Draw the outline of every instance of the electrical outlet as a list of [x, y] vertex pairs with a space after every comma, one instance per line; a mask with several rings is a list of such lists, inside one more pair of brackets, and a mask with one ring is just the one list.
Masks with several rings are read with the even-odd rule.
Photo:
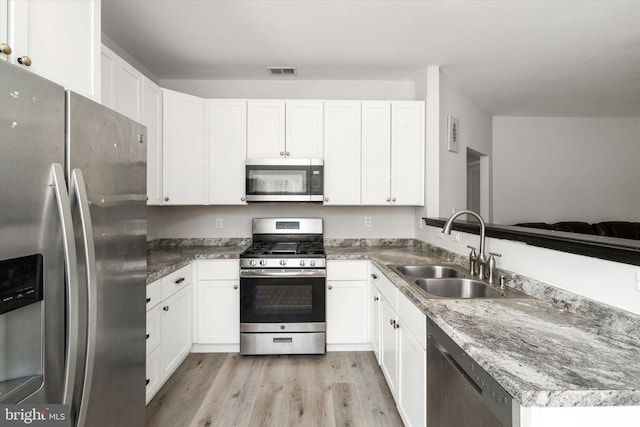
[[364, 217], [364, 227], [368, 228], [372, 227], [372, 218], [370, 217]]
[[455, 214], [456, 213], [456, 209], [457, 208], [453, 207], [451, 209], [451, 214]]
[[451, 240], [456, 242], [460, 242], [460, 233], [458, 232], [452, 232], [451, 236]]
[[221, 218], [216, 218], [215, 221], [215, 228], [218, 229], [222, 229], [223, 227], [223, 219]]

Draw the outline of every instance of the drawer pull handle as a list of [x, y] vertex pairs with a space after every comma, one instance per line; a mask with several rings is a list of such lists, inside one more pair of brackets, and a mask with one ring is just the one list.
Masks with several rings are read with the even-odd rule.
[[146, 334], [146, 339], [149, 339], [150, 338], [150, 334]]
[[331, 290], [332, 289], [332, 285], [328, 285], [328, 289]]
[[380, 298], [376, 296], [375, 298], [374, 296], [374, 301], [378, 301], [379, 299]]
[[146, 379], [146, 384], [147, 386], [150, 382], [150, 379]]
[[163, 309], [163, 311], [169, 311], [169, 306], [164, 306]]
[[293, 341], [291, 337], [287, 337], [289, 338], [273, 338], [273, 343], [292, 343], [292, 341]]
[[152, 299], [148, 297], [147, 299], [146, 297], [146, 303], [149, 303], [151, 300]]
[[182, 277], [178, 279], [173, 283], [178, 284], [182, 283], [185, 279], [186, 278]]
[[233, 284], [233, 289], [238, 289], [239, 286], [236, 284], [234, 286]]
[[379, 277], [375, 274], [371, 274], [371, 276], [373, 279], [377, 279]]

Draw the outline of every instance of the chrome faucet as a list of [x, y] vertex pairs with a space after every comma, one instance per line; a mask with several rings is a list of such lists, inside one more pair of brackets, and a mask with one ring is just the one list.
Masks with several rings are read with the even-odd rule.
[[[453, 222], [458, 216], [466, 214], [475, 217], [480, 224], [480, 248], [476, 260], [478, 267], [478, 277], [481, 279], [485, 279], [485, 268], [488, 262], [485, 253], [485, 242], [486, 230], [485, 223], [481, 216], [474, 212], [469, 210], [461, 210], [456, 212], [448, 219], [443, 228], [442, 232], [450, 235]], [[473, 274], [473, 270], [469, 271]]]

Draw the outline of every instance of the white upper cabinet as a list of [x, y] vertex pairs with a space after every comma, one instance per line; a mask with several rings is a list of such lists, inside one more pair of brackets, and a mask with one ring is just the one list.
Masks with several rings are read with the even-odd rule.
[[406, 101], [408, 102], [393, 102], [391, 110], [391, 190], [392, 204], [399, 205], [424, 205], [425, 133], [425, 119], [424, 102]]
[[248, 113], [247, 158], [284, 158], [285, 153], [285, 105], [284, 101], [276, 100], [249, 100], [247, 105]]
[[162, 205], [162, 98], [162, 89], [152, 81], [144, 76], [143, 81], [142, 118], [142, 124], [146, 126], [147, 130], [147, 187], [148, 205]]
[[359, 205], [361, 201], [361, 103], [357, 101], [325, 101], [324, 106], [324, 170], [325, 174], [324, 189], [324, 205]]
[[245, 170], [247, 138], [247, 102], [243, 100], [209, 100], [209, 146], [210, 150], [209, 163], [209, 204], [222, 205], [230, 205], [245, 204]]
[[391, 102], [362, 102], [362, 205], [388, 205], [390, 201], [391, 133]]
[[424, 101], [395, 101], [393, 102], [363, 102], [362, 109], [363, 120], [362, 153], [362, 205], [424, 205], [424, 174], [425, 154]]
[[4, 51], [8, 52], [7, 46], [12, 53], [0, 55], [11, 63], [18, 65], [65, 87], [100, 102], [100, 91], [101, 87], [100, 74], [101, 69], [100, 62], [101, 16], [100, 1], [96, 0], [75, 1], [63, 0], [42, 1], [38, 0], [1, 0], [0, 5], [0, 44], [5, 44]]
[[293, 101], [286, 101], [285, 129], [285, 157], [297, 159], [322, 159], [323, 153], [323, 102], [312, 100], [291, 100]]
[[202, 205], [207, 203], [206, 183], [208, 182], [207, 168], [208, 162], [208, 151], [206, 135], [206, 104], [204, 99], [163, 88], [163, 133], [162, 137], [163, 155], [163, 205]]
[[276, 100], [248, 100], [247, 127], [248, 131], [247, 140], [247, 158], [283, 159], [288, 158], [295, 159], [322, 158], [323, 124], [323, 101], [307, 100], [294, 100], [290, 101]]
[[121, 60], [117, 54], [102, 44], [101, 51], [101, 103], [106, 106], [117, 111], [116, 97], [117, 83], [116, 79], [117, 75], [117, 63]]
[[107, 47], [102, 44], [101, 53], [101, 66], [102, 104], [109, 107], [133, 120], [143, 124], [143, 113], [144, 82], [145, 76]]

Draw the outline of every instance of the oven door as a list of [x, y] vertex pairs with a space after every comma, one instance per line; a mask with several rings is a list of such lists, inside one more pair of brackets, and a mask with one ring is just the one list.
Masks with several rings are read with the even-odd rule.
[[240, 271], [240, 318], [241, 328], [247, 329], [248, 324], [269, 324], [324, 323], [326, 318], [325, 311], [325, 289], [326, 271], [322, 269], [258, 270], [249, 269]]

